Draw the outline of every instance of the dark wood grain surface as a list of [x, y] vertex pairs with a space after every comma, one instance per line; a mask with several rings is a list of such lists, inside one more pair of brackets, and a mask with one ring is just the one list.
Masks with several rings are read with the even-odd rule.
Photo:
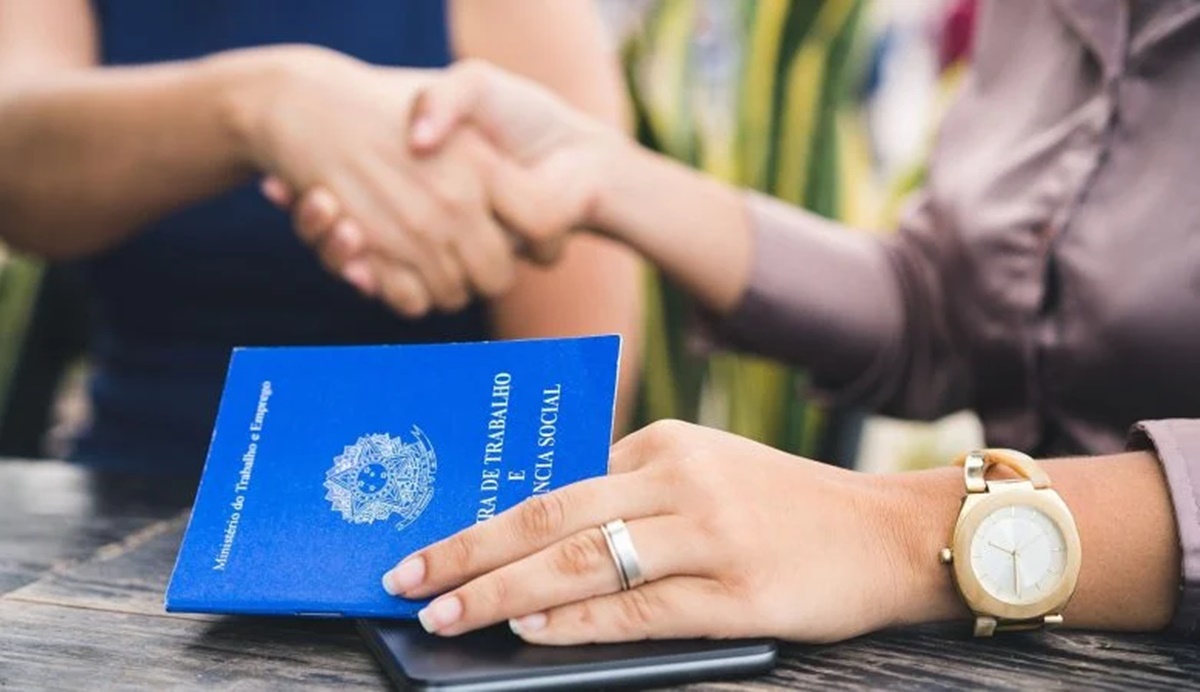
[[[0, 462], [0, 689], [25, 690], [232, 688], [240, 690], [279, 689], [386, 689], [385, 680], [350, 624], [342, 621], [166, 615], [162, 608], [162, 595], [186, 521], [191, 485], [102, 476], [54, 463]], [[977, 641], [966, 636], [963, 628], [942, 626], [887, 633], [829, 647], [784, 646], [775, 672], [762, 678], [695, 685], [700, 690], [797, 689], [1095, 689], [1108, 690], [1200, 688], [1200, 647], [1185, 640], [1162, 636], [1109, 636], [1081, 633], [1032, 634]]]

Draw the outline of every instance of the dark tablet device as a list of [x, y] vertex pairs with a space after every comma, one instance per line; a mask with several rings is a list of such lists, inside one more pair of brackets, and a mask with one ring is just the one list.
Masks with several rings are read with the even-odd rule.
[[360, 621], [358, 627], [396, 689], [451, 690], [458, 692], [482, 692], [520, 690], [579, 689], [593, 687], [640, 687], [676, 684], [691, 681], [754, 675], [768, 672], [775, 664], [776, 646], [771, 640], [697, 640], [655, 641], [563, 647], [526, 645], [503, 625], [454, 638], [440, 638], [425, 633], [416, 623]]

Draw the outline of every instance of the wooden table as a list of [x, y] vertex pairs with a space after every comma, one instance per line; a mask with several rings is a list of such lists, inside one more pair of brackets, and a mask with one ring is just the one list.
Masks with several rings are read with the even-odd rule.
[[[348, 622], [335, 621], [166, 615], [162, 608], [162, 595], [186, 519], [192, 485], [142, 481], [94, 474], [61, 463], [0, 461], [0, 689], [141, 689], [233, 687], [239, 690], [321, 688], [385, 690], [385, 680]], [[699, 685], [695, 689], [964, 688], [1078, 688], [1118, 690], [1200, 688], [1200, 645], [1164, 636], [1105, 636], [1077, 633], [1028, 635], [976, 642], [964, 636], [962, 628], [935, 627], [887, 633], [829, 647], [784, 646], [777, 671], [759, 679]]]

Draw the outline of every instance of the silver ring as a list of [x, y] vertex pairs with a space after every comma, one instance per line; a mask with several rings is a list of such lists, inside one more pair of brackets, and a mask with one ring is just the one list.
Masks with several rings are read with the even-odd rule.
[[624, 521], [619, 518], [606, 523], [600, 527], [605, 541], [618, 573], [622, 591], [637, 587], [646, 581], [631, 535]]

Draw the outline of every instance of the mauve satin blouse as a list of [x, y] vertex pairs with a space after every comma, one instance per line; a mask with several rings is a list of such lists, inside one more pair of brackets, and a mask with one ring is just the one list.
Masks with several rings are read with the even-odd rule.
[[803, 364], [829, 396], [902, 417], [928, 419], [968, 407], [980, 414], [989, 444], [1017, 448], [1039, 456], [1117, 452], [1133, 444], [1156, 449], [1170, 486], [1183, 552], [1183, 592], [1175, 624], [1194, 635], [1200, 623], [1200, 419], [1200, 392], [1200, 3], [1195, 0], [1138, 0], [1134, 10], [1123, 0], [1006, 0], [985, 4], [979, 18], [971, 73], [941, 127], [924, 186], [896, 235], [857, 233], [756, 194], [748, 198], [757, 243], [750, 286], [737, 311], [714, 327], [725, 342]]

